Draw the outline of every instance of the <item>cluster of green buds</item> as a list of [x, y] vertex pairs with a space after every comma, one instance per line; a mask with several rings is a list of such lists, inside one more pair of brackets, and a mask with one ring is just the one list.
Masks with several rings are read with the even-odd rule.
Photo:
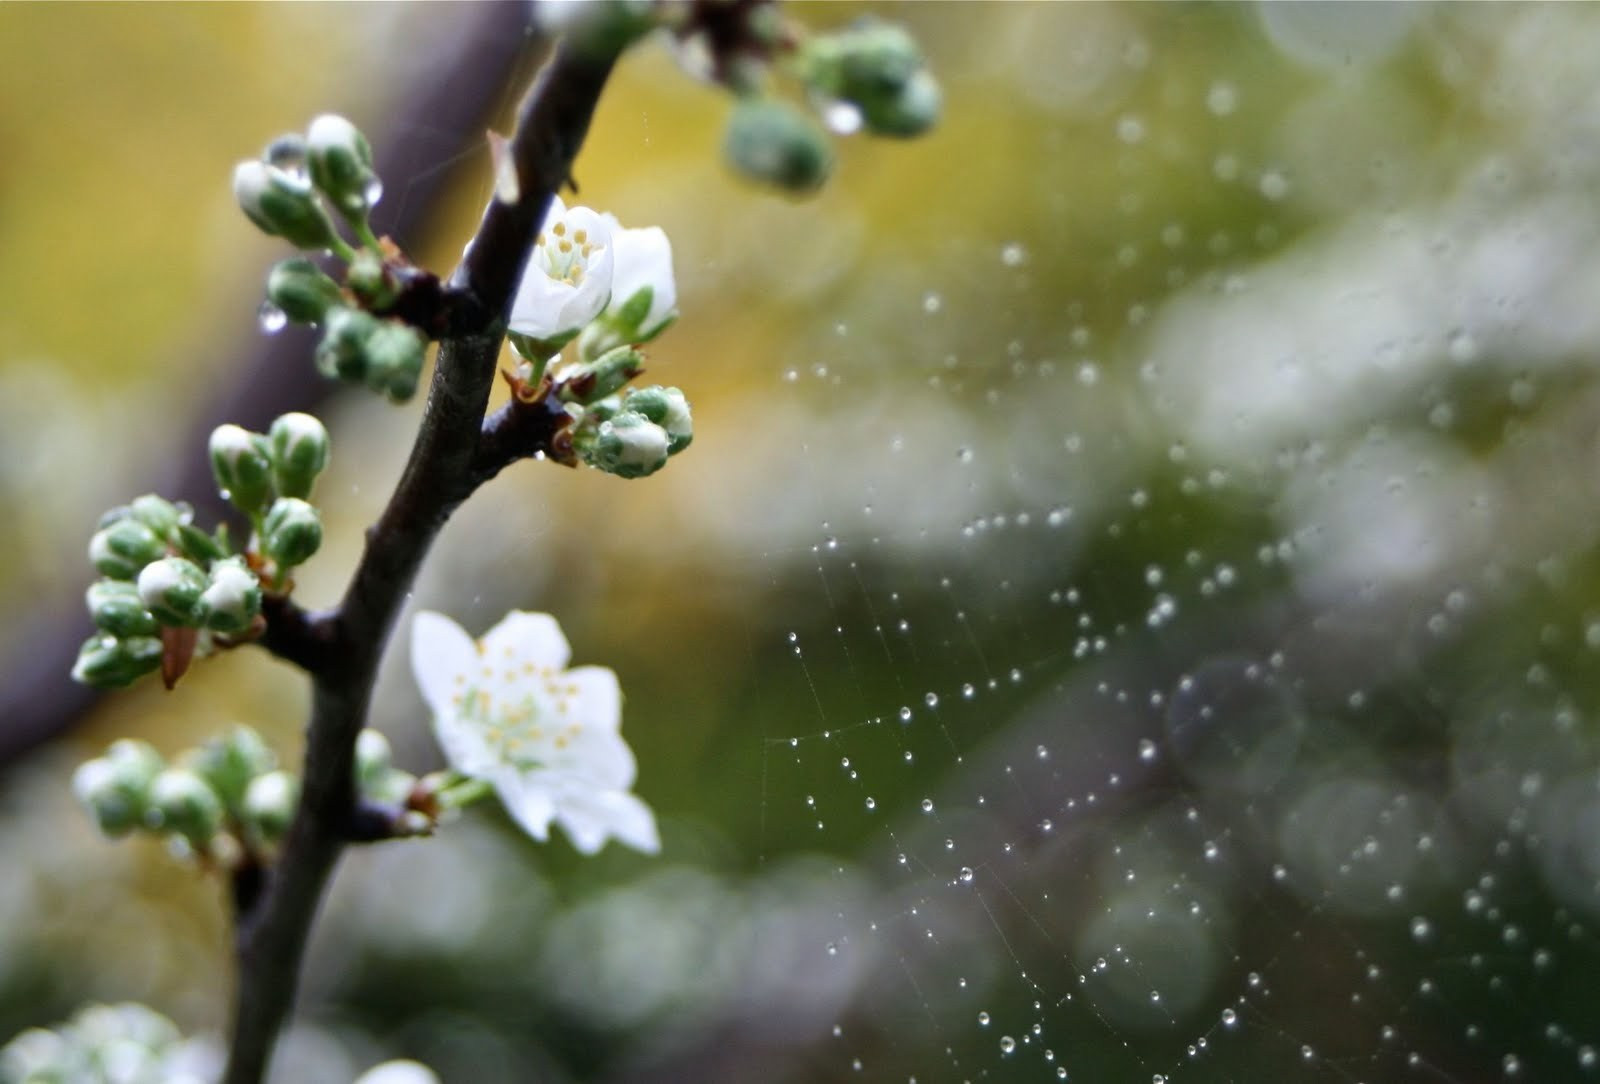
[[163, 630], [182, 629], [227, 634], [248, 633], [260, 612], [260, 581], [243, 559], [232, 554], [225, 528], [210, 535], [192, 525], [192, 508], [148, 494], [105, 514], [89, 544], [90, 561], [103, 578], [88, 589], [85, 602], [98, 632], [83, 644], [72, 673], [76, 681], [100, 687], [121, 687], [160, 667], [164, 655]]
[[[328, 377], [364, 385], [398, 402], [408, 400], [418, 387], [427, 340], [423, 333], [400, 320], [373, 315], [393, 303], [400, 287], [391, 261], [399, 257], [374, 234], [368, 218], [382, 191], [367, 139], [347, 119], [330, 113], [314, 118], [306, 134], [286, 134], [270, 144], [260, 159], [240, 163], [234, 172], [234, 192], [243, 212], [262, 230], [312, 252], [330, 252], [348, 266], [343, 286], [311, 259], [303, 256], [283, 260], [269, 272], [262, 326], [274, 331], [288, 321], [322, 327], [324, 334], [315, 355], [318, 368]], [[328, 206], [350, 227], [360, 247], [353, 246], [340, 235]]]
[[[725, 85], [737, 98], [724, 135], [723, 152], [731, 167], [747, 178], [792, 194], [805, 194], [820, 188], [832, 171], [833, 155], [828, 132], [845, 135], [864, 130], [875, 135], [905, 138], [923, 134], [938, 121], [943, 103], [940, 88], [914, 38], [900, 25], [867, 16], [838, 31], [812, 34], [782, 19], [771, 5], [755, 3], [742, 8], [744, 19], [713, 34], [696, 28], [691, 14], [680, 33], [684, 55], [698, 59], [690, 64], [703, 75]], [[766, 72], [775, 60], [801, 83], [822, 124], [794, 104], [766, 94]]]
[[0, 1080], [10, 1084], [199, 1084], [216, 1078], [218, 1053], [208, 1042], [185, 1040], [171, 1020], [141, 1004], [88, 1005], [55, 1029], [34, 1028], [21, 1032], [0, 1049]]
[[581, 460], [602, 471], [628, 479], [649, 476], [664, 467], [670, 457], [686, 449], [693, 440], [692, 415], [688, 401], [677, 387], [645, 386], [569, 402], [568, 409], [575, 419], [571, 430], [573, 449]]
[[299, 798], [298, 778], [277, 767], [277, 759], [255, 730], [241, 726], [182, 754], [169, 764], [146, 742], [126, 739], [113, 743], [104, 755], [81, 764], [73, 776], [73, 790], [106, 836], [117, 838], [139, 830], [169, 839], [177, 849], [228, 869], [278, 842], [287, 830]]
[[329, 439], [325, 427], [314, 416], [295, 412], [277, 417], [266, 434], [255, 433], [236, 425], [224, 425], [213, 431], [209, 444], [210, 463], [221, 495], [249, 518], [254, 534], [246, 552], [257, 558], [274, 590], [282, 590], [290, 571], [310, 558], [320, 548], [322, 533], [320, 514], [308, 499], [329, 458]]

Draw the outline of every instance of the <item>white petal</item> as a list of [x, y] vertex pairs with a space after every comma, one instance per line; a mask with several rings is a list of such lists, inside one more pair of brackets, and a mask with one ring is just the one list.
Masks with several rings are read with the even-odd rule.
[[544, 762], [549, 769], [582, 782], [582, 789], [624, 789], [631, 786], [637, 774], [636, 760], [629, 746], [616, 731], [585, 727], [569, 737], [563, 748], [549, 750]]
[[539, 778], [549, 773], [531, 773], [521, 774], [502, 770], [495, 779], [496, 790], [507, 811], [523, 830], [536, 840], [542, 842], [548, 839], [550, 822], [557, 812], [553, 796]]
[[613, 836], [628, 846], [649, 853], [657, 853], [661, 847], [653, 812], [634, 795], [621, 791], [600, 791], [562, 801], [556, 818], [571, 839], [575, 849], [584, 854], [594, 854], [601, 848], [607, 838]]
[[568, 713], [571, 722], [614, 732], [620, 729], [622, 698], [616, 673], [609, 668], [597, 666], [584, 666], [572, 669], [563, 676], [563, 684], [576, 690], [569, 701]]
[[483, 654], [491, 665], [498, 666], [512, 660], [558, 671], [564, 669], [570, 658], [570, 647], [556, 620], [549, 614], [512, 611], [482, 636]]
[[423, 1064], [408, 1060], [395, 1060], [376, 1066], [364, 1073], [354, 1084], [440, 1084], [438, 1076]]
[[436, 714], [451, 711], [454, 697], [463, 691], [456, 678], [470, 674], [477, 664], [477, 649], [471, 638], [455, 621], [438, 612], [422, 611], [414, 616], [411, 649], [411, 659], [414, 673], [424, 699]]
[[659, 226], [638, 229], [613, 229], [612, 240], [615, 251], [611, 309], [617, 309], [642, 288], [649, 286], [652, 290], [652, 301], [647, 315], [640, 325], [641, 333], [647, 336], [676, 311], [676, 292], [670, 241]]

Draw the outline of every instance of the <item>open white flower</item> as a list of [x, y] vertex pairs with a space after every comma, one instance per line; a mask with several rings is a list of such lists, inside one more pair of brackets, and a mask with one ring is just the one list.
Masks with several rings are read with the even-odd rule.
[[509, 331], [536, 341], [552, 352], [577, 334], [604, 310], [612, 292], [614, 254], [609, 227], [602, 216], [587, 207], [568, 208], [557, 196], [552, 202], [520, 282], [509, 322]]
[[677, 316], [677, 299], [670, 241], [660, 227], [624, 229], [612, 214], [601, 215], [610, 231], [614, 253], [614, 269], [611, 300], [605, 311], [605, 317], [627, 343], [644, 343], [658, 334]]
[[547, 840], [552, 819], [561, 825], [580, 853], [595, 854], [610, 836], [639, 850], [655, 853], [661, 847], [652, 811], [629, 791], [636, 774], [635, 759], [620, 733], [621, 694], [614, 671], [593, 665], [566, 670], [571, 650], [555, 619], [548, 615], [513, 611], [476, 642], [450, 618], [434, 612], [419, 612], [413, 623], [412, 665], [422, 693], [433, 712], [435, 734], [451, 766], [460, 774], [492, 783], [511, 816], [536, 840]]

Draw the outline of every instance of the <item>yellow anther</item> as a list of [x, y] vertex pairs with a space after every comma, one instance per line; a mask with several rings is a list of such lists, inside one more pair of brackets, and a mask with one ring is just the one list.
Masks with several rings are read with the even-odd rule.
[[564, 237], [566, 232], [566, 227], [564, 222], [558, 222], [552, 227], [552, 231], [559, 237]]
[[572, 249], [572, 242], [565, 240], [559, 241], [559, 250], [563, 253], [569, 253]]
[[587, 240], [587, 231], [580, 229], [574, 232], [573, 236], [573, 240], [580, 245], [584, 245]]

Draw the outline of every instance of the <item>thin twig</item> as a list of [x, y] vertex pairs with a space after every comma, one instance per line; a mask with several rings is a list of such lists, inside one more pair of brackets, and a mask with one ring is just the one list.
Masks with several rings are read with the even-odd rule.
[[[482, 458], [480, 434], [508, 312], [535, 234], [559, 186], [565, 184], [616, 56], [558, 48], [521, 107], [511, 147], [522, 196], [514, 205], [491, 199], [469, 251], [448, 285], [473, 303], [455, 308], [460, 325], [441, 345], [424, 415], [407, 466], [378, 523], [369, 531], [367, 546], [341, 603], [328, 619], [327, 645], [313, 673], [313, 699], [300, 807], [276, 869], [238, 917], [237, 942], [240, 970], [231, 1050], [223, 1084], [259, 1084], [276, 1036], [291, 1007], [310, 926], [332, 867], [355, 832], [354, 744], [366, 717], [378, 663], [404, 598], [427, 551], [449, 515], [484, 480], [505, 465]], [[525, 444], [511, 442], [502, 454], [521, 454]]]

